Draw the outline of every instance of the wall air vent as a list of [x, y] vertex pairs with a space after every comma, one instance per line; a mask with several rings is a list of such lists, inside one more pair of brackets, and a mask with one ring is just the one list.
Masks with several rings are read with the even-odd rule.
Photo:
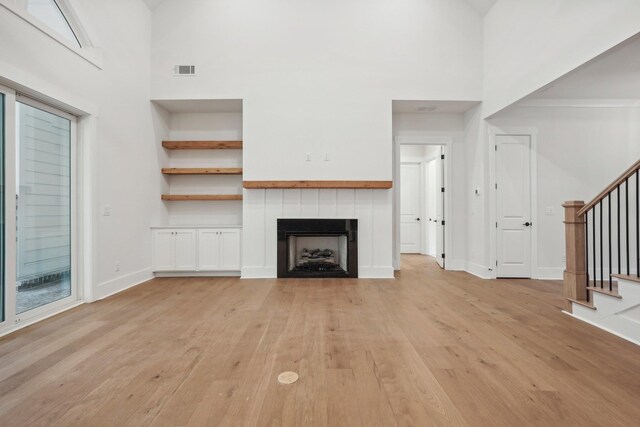
[[194, 76], [196, 73], [195, 69], [195, 65], [178, 65], [174, 66], [174, 75], [177, 76]]

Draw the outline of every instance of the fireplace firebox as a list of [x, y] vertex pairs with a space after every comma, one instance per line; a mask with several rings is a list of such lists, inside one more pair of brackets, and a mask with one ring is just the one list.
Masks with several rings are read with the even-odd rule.
[[357, 240], [357, 219], [277, 219], [277, 231], [278, 243], [277, 256], [278, 278], [358, 278]]

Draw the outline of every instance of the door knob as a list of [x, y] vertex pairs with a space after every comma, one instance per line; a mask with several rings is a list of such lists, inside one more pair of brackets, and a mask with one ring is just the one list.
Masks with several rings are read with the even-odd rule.
[[525, 222], [523, 225], [527, 227], [532, 226], [533, 224], [529, 222]]
[[420, 218], [416, 218], [416, 221], [420, 221]]

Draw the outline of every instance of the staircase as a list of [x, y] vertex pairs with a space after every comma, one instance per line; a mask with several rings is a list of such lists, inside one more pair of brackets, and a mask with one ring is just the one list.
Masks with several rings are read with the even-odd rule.
[[582, 201], [569, 201], [565, 203], [565, 235], [567, 262], [564, 278], [565, 311], [574, 317], [640, 345], [640, 160], [638, 160], [587, 205]]

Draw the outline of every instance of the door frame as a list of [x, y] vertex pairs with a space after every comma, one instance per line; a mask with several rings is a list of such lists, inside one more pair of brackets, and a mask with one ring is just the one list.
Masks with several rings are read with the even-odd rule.
[[[419, 166], [419, 180], [420, 202], [419, 200], [420, 236], [419, 253], [424, 255], [426, 252], [425, 231], [425, 227], [424, 218], [426, 214], [425, 208], [426, 202], [425, 194], [424, 193], [426, 189], [425, 186], [425, 168], [426, 166], [424, 161], [408, 161], [404, 162], [400, 161], [400, 170], [402, 167], [402, 165], [410, 164]], [[402, 202], [400, 200], [400, 212]]]
[[496, 144], [496, 137], [502, 135], [527, 136], [530, 138], [530, 159], [531, 189], [530, 198], [531, 220], [532, 224], [531, 231], [531, 279], [538, 279], [540, 276], [538, 265], [538, 240], [537, 189], [537, 136], [538, 132], [537, 128], [531, 127], [503, 127], [490, 126], [488, 130], [489, 136], [489, 221], [488, 225], [489, 229], [490, 262], [489, 267], [489, 278], [493, 279], [497, 279], [497, 228], [495, 224], [497, 223], [497, 190], [495, 187], [497, 175], [496, 173], [497, 161], [495, 148]]
[[[6, 141], [15, 141], [15, 104], [17, 96], [23, 96], [76, 117], [76, 172], [75, 211], [77, 220], [75, 224], [77, 299], [62, 307], [49, 307], [36, 317], [28, 316], [17, 322], [15, 311], [15, 289], [8, 296], [7, 287], [13, 284], [15, 288], [16, 272], [16, 246], [10, 247], [7, 242], [15, 242], [16, 234], [15, 201], [15, 170], [7, 171], [5, 165], [5, 187], [11, 191], [5, 191], [5, 211], [12, 213], [5, 218], [5, 320], [0, 322], [0, 337], [94, 299], [94, 283], [97, 283], [97, 270], [93, 268], [97, 261], [97, 242], [94, 237], [97, 233], [97, 223], [92, 216], [97, 210], [97, 198], [94, 191], [97, 177], [95, 173], [96, 156], [98, 107], [64, 93], [61, 97], [55, 87], [45, 82], [30, 80], [21, 75], [11, 79], [0, 75], [0, 90], [5, 96], [5, 159], [15, 159], [15, 142], [8, 145]], [[58, 93], [57, 97], [48, 96], [47, 92]]]
[[[428, 187], [428, 182], [427, 178], [428, 170], [428, 165], [430, 162], [439, 160], [438, 156], [425, 158], [423, 176], [424, 186], [423, 191], [426, 196], [425, 199], [425, 203], [423, 204], [423, 208], [427, 208], [429, 203], [428, 199], [428, 195], [430, 191]], [[424, 249], [423, 254], [428, 255], [428, 239], [429, 241], [428, 223], [424, 222], [425, 228], [423, 233], [424, 245]], [[435, 250], [436, 254], [432, 256], [437, 257], [437, 235], [436, 238], [436, 248]], [[428, 216], [427, 210], [425, 210], [424, 217]], [[446, 252], [446, 244], [444, 248]], [[438, 214], [436, 211], [436, 218]], [[436, 178], [436, 184], [437, 182], [437, 176]], [[438, 197], [436, 194], [436, 198]], [[445, 195], [446, 197], [446, 190]], [[446, 161], [446, 155], [445, 158]], [[446, 226], [445, 229], [446, 232]]]
[[[57, 108], [52, 107], [27, 96], [16, 94], [15, 100], [20, 103], [46, 112], [70, 121], [70, 171], [71, 175], [70, 184], [70, 200], [71, 204], [70, 215], [70, 236], [71, 240], [70, 255], [71, 266], [70, 273], [71, 294], [67, 297], [54, 301], [19, 314], [15, 314], [15, 323], [20, 323], [34, 319], [38, 319], [48, 312], [55, 311], [75, 304], [79, 299], [80, 294], [78, 276], [78, 211], [78, 169], [77, 148], [78, 144], [77, 131], [78, 118]], [[15, 151], [11, 160], [13, 164], [13, 175], [19, 174], [19, 165], [16, 161]], [[7, 189], [12, 195], [13, 199], [16, 199], [15, 180], [11, 189]], [[17, 243], [14, 252], [16, 257], [18, 256]], [[13, 303], [15, 311], [15, 294]], [[17, 148], [17, 144], [13, 144], [13, 148]]]
[[[393, 138], [393, 249], [393, 266], [394, 270], [400, 270], [400, 185], [400, 145], [438, 145], [443, 147], [445, 157], [443, 165], [444, 169], [444, 184], [445, 189], [444, 204], [445, 219], [444, 240], [444, 245], [445, 253], [451, 252], [452, 242], [451, 214], [452, 210], [451, 193], [453, 190], [452, 167], [451, 169], [453, 154], [453, 135], [422, 135], [420, 136], [397, 136]], [[445, 270], [456, 270], [454, 261], [449, 257], [445, 259]]]

